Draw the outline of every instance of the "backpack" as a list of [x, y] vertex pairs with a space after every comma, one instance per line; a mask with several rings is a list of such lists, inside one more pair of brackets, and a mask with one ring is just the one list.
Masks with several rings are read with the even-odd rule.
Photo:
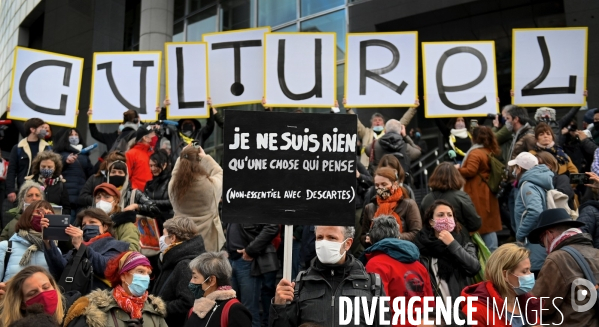
[[489, 162], [490, 173], [489, 178], [485, 180], [479, 172], [478, 174], [481, 178], [488, 186], [490, 190], [493, 194], [497, 194], [500, 188], [499, 186], [503, 178], [503, 174], [505, 166], [502, 162], [493, 155], [491, 153], [487, 153], [487, 155]]
[[124, 153], [129, 150], [131, 146], [130, 142], [135, 140], [136, 132], [132, 131], [126, 134], [121, 133], [117, 138], [110, 150], [109, 153], [115, 151], [119, 151], [123, 153]]
[[6, 276], [6, 272], [8, 265], [8, 263], [12, 253], [12, 241], [9, 240], [8, 243], [7, 252], [6, 250], [4, 261], [4, 277]]
[[88, 295], [92, 290], [93, 276], [93, 269], [86, 246], [82, 243], [74, 256], [68, 261], [58, 282], [58, 285], [62, 288], [63, 292], [76, 291], [80, 292], [83, 295]]
[[[578, 218], [578, 212], [570, 208], [568, 204], [568, 196], [565, 194], [555, 189], [545, 190], [546, 204], [546, 209], [551, 209], [560, 208], [565, 209], [568, 214], [575, 220]], [[525, 181], [520, 187], [520, 193], [522, 201], [525, 204], [524, 198], [521, 190], [528, 181]], [[526, 209], [523, 214], [526, 213]]]
[[[594, 276], [593, 272], [590, 267], [583, 255], [579, 251], [574, 248], [570, 246], [565, 246], [560, 249], [565, 251], [571, 255], [575, 260], [582, 271], [585, 279], [595, 286], [595, 290], [597, 293], [596, 300], [594, 304], [593, 308], [595, 311], [595, 315], [599, 318], [599, 301], [596, 301], [599, 297], [599, 287]], [[593, 299], [592, 294], [591, 293], [591, 298], [589, 302]], [[579, 286], [577, 285], [573, 283], [572, 286]], [[572, 294], [574, 291], [572, 288]]]

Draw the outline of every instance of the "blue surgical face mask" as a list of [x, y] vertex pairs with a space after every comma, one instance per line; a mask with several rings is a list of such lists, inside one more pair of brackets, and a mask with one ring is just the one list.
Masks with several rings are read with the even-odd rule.
[[372, 130], [375, 132], [379, 133], [383, 131], [384, 127], [382, 126], [374, 126], [373, 125]]
[[120, 132], [122, 132], [125, 127], [122, 123], [121, 126], [120, 124], [118, 128]]
[[533, 273], [531, 273], [527, 275], [517, 276], [513, 274], [511, 274], [518, 278], [519, 283], [519, 287], [514, 287], [514, 286], [510, 284], [513, 288], [514, 291], [517, 296], [525, 294], [530, 292], [533, 288], [535, 284], [535, 278]]
[[415, 135], [416, 138], [420, 138], [421, 137], [421, 133], [420, 132], [416, 132]]
[[127, 284], [129, 289], [129, 290], [133, 296], [139, 297], [143, 295], [145, 293], [149, 286], [150, 281], [150, 277], [148, 275], [134, 274], [133, 275], [133, 279], [131, 283], [132, 284]]

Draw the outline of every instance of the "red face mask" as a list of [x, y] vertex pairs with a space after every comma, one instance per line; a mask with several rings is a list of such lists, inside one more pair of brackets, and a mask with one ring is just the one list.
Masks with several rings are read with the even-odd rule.
[[152, 137], [150, 144], [151, 147], [154, 148], [158, 141], [158, 135], [157, 137], [156, 135]]
[[35, 214], [34, 216], [33, 214], [31, 221], [32, 229], [38, 232], [40, 232], [42, 231], [41, 226], [41, 215]]
[[25, 305], [28, 307], [34, 304], [41, 304], [44, 308], [45, 312], [50, 315], [52, 315], [55, 313], [58, 303], [58, 295], [56, 290], [50, 290], [48, 291], [42, 292], [25, 302]]

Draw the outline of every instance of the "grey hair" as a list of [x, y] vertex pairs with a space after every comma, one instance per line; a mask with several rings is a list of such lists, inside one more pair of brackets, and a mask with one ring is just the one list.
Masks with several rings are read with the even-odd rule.
[[383, 239], [388, 238], [392, 238], [399, 239], [399, 225], [396, 219], [392, 216], [386, 215], [382, 215], [377, 217], [373, 220], [373, 224], [371, 229], [369, 233], [371, 244], [374, 244]]
[[378, 113], [374, 113], [371, 117], [371, 121], [375, 118], [377, 117], [383, 119], [383, 121], [385, 120], [384, 116], [382, 114]]
[[206, 252], [193, 259], [189, 264], [190, 269], [199, 273], [205, 278], [215, 275], [217, 286], [222, 286], [231, 285], [230, 279], [232, 275], [232, 268], [229, 262], [227, 252], [223, 251], [219, 252]]
[[401, 133], [401, 128], [402, 124], [397, 120], [395, 119], [391, 119], [385, 123], [385, 130], [387, 133], [392, 132], [399, 134]]
[[179, 217], [177, 218], [173, 218], [166, 221], [163, 226], [167, 231], [169, 235], [174, 235], [180, 241], [185, 241], [190, 239], [198, 235], [198, 230], [194, 222], [190, 218], [186, 217]]
[[[336, 226], [342, 228], [343, 230], [344, 239], [354, 238], [355, 232], [355, 228], [352, 226]], [[320, 227], [319, 226], [315, 226], [315, 234], [316, 232], [316, 228]]]
[[31, 180], [26, 180], [19, 190], [17, 200], [18, 198], [18, 208], [21, 212], [24, 208], [25, 200], [24, 202], [27, 192], [32, 188], [36, 188], [40, 191], [42, 200], [45, 200], [45, 194], [41, 185]]

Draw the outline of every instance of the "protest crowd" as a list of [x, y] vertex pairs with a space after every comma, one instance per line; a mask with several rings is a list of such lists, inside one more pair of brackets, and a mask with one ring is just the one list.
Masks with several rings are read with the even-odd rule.
[[[0, 327], [35, 326], [90, 327], [189, 327], [240, 326], [244, 327], [407, 326], [599, 326], [599, 110], [578, 106], [567, 109], [490, 102], [500, 110], [466, 117], [432, 112], [435, 101], [428, 101], [426, 119], [433, 119], [437, 129], [434, 135], [417, 123], [420, 97], [397, 119], [389, 119], [372, 107], [370, 122], [361, 121], [349, 100], [335, 101], [330, 114], [303, 113], [301, 105], [276, 105], [261, 98], [265, 113], [219, 109], [206, 94], [206, 123], [187, 117], [174, 118], [170, 98], [154, 110], [158, 120], [144, 119], [155, 113], [128, 109], [117, 117], [107, 117], [111, 112], [98, 107], [88, 109], [90, 139], [79, 129], [32, 117], [0, 125], [0, 229]], [[312, 176], [318, 188], [301, 193], [292, 185], [285, 191], [260, 189], [267, 181], [248, 178], [255, 190], [232, 190], [225, 185], [244, 176], [257, 176], [257, 170], [286, 181], [289, 176]], [[280, 125], [299, 133], [260, 133], [250, 143], [248, 131], [224, 122], [261, 117], [254, 125]], [[220, 162], [204, 151], [213, 134], [223, 132], [225, 157], [235, 149], [246, 158]], [[271, 85], [280, 85], [286, 97], [296, 102], [322, 92], [322, 84], [306, 94], [293, 94], [285, 84], [284, 58], [280, 60], [278, 83], [265, 83], [264, 95]], [[404, 90], [377, 74], [394, 69], [398, 62], [364, 74], [400, 94]], [[254, 223], [257, 211], [271, 218], [275, 209], [286, 222]], [[98, 126], [105, 117], [120, 120], [118, 129], [110, 133]], [[184, 101], [181, 76], [176, 109], [190, 109], [196, 102]], [[284, 206], [292, 198], [327, 212]], [[389, 310], [364, 311], [360, 308], [385, 302]], [[441, 64], [439, 88], [451, 93], [464, 86], [443, 86]], [[354, 310], [349, 322], [343, 315], [348, 297]], [[275, 156], [286, 151], [298, 154], [303, 160]], [[347, 210], [330, 224], [342, 200]], [[292, 126], [295, 119], [309, 122], [308, 128]], [[443, 310], [451, 310], [449, 322], [438, 318]], [[264, 158], [262, 151], [271, 151], [276, 159]], [[327, 126], [332, 120], [352, 123]], [[237, 80], [231, 90], [245, 89]], [[454, 105], [443, 92], [445, 106]], [[429, 151], [435, 136], [440, 144]], [[304, 218], [295, 211], [312, 213]], [[277, 40], [283, 51], [286, 40]]]

